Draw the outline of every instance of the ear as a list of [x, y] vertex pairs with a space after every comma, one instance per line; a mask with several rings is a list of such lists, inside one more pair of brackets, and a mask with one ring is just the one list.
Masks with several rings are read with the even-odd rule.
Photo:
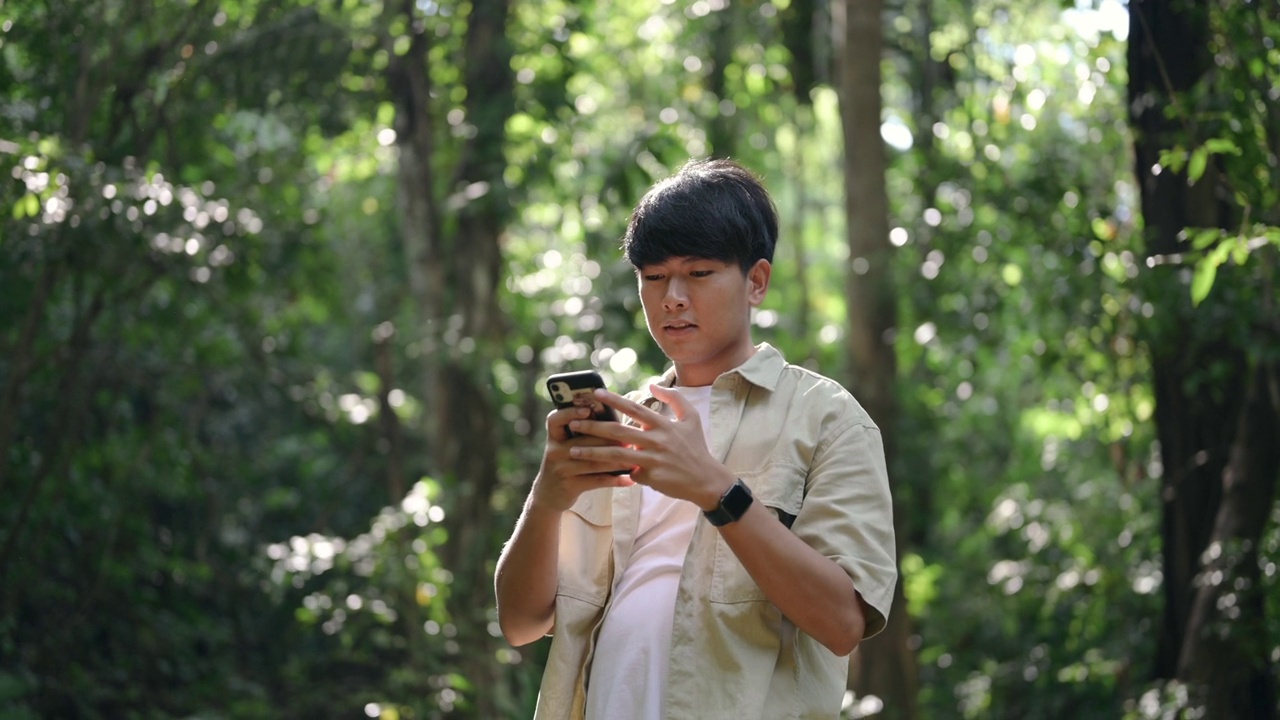
[[758, 306], [764, 301], [768, 288], [771, 276], [771, 263], [764, 259], [760, 259], [748, 270], [746, 277], [748, 288], [748, 300], [751, 306]]

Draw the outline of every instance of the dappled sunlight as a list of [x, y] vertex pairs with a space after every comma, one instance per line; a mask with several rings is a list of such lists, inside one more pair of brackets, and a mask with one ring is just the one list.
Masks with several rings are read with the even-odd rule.
[[[1276, 247], [1280, 247], [1280, 166], [1275, 158], [1280, 19], [1266, 3], [1203, 4], [1184, 41], [1170, 33], [1173, 3], [951, 1], [884, 5], [880, 98], [866, 144], [888, 162], [882, 178], [844, 164], [848, 109], [832, 4], [793, 0], [492, 3], [160, 3], [0, 3], [0, 328], [0, 602], [0, 646], [22, 649], [0, 673], [0, 716], [63, 717], [106, 715], [424, 718], [531, 716], [547, 643], [514, 649], [503, 639], [492, 597], [494, 561], [540, 470], [551, 372], [594, 368], [620, 394], [644, 387], [670, 364], [651, 338], [619, 243], [636, 199], [691, 156], [731, 156], [762, 176], [777, 206], [781, 227], [768, 297], [751, 315], [752, 338], [850, 387], [880, 423], [896, 505], [904, 608], [895, 610], [883, 643], [865, 645], [865, 667], [905, 669], [900, 687], [850, 687], [840, 717], [891, 717], [911, 692], [921, 717], [1208, 717], [1204, 688], [1187, 671], [1280, 666], [1280, 508], [1258, 486], [1256, 434], [1272, 438]], [[849, 241], [870, 228], [874, 251]]]
[[[236, 254], [232, 248], [238, 238], [256, 235], [263, 230], [263, 221], [257, 213], [246, 207], [233, 208], [230, 200], [214, 197], [215, 185], [207, 181], [197, 186], [174, 184], [159, 172], [146, 173], [139, 171], [131, 160], [118, 172], [108, 174], [103, 163], [96, 164], [81, 180], [91, 189], [88, 197], [83, 197], [86, 188], [73, 188], [71, 177], [51, 166], [48, 158], [35, 154], [25, 156], [12, 170], [13, 177], [23, 182], [26, 193], [14, 207], [14, 217], [38, 219], [43, 225], [77, 228], [86, 222], [120, 224], [134, 231], [142, 231], [144, 220], [148, 227], [150, 249], [187, 261], [189, 279], [200, 284], [210, 282], [214, 272], [235, 262]], [[114, 181], [107, 181], [107, 177], [119, 177]]]
[[[384, 508], [373, 520], [369, 531], [349, 539], [314, 534], [292, 537], [288, 541], [270, 544], [264, 550], [265, 555], [275, 563], [270, 578], [279, 585], [288, 581], [298, 588], [308, 578], [331, 571], [339, 561], [350, 566], [357, 575], [370, 576], [375, 572], [379, 547], [399, 531], [412, 525], [423, 529], [446, 519], [443, 507], [431, 503], [429, 497], [438, 492], [430, 482], [420, 481], [413, 486], [398, 508]], [[426, 605], [439, 592], [433, 583], [425, 583], [419, 587], [418, 595], [420, 604]], [[431, 549], [424, 534], [409, 543], [418, 556], [430, 554]], [[406, 567], [417, 567], [418, 561], [410, 562], [409, 556], [405, 559]]]

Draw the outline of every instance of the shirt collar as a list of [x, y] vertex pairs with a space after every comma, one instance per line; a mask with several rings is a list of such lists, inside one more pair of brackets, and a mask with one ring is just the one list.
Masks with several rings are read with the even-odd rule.
[[[756, 347], [756, 352], [741, 365], [721, 375], [716, 382], [733, 375], [739, 376], [744, 380], [765, 390], [772, 391], [776, 389], [785, 365], [785, 359], [781, 352], [766, 342], [761, 342]], [[667, 369], [657, 384], [666, 387], [673, 387], [676, 378], [675, 369], [673, 366]]]
[[785, 366], [785, 359], [781, 352], [767, 343], [763, 342], [757, 346], [757, 352], [740, 366], [726, 374], [737, 374], [747, 381], [761, 388], [772, 392], [776, 389]]

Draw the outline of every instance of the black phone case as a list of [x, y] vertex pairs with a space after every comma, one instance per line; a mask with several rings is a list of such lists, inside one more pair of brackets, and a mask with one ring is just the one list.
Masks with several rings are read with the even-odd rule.
[[[580, 405], [587, 405], [593, 408], [593, 419], [605, 421], [618, 421], [614, 409], [605, 405], [593, 396], [594, 389], [606, 387], [601, 376], [593, 370], [586, 370], [554, 374], [547, 379], [547, 389], [553, 403], [558, 409]], [[619, 470], [608, 473], [614, 475], [626, 475], [629, 471]], [[574, 433], [566, 428], [569, 437], [574, 437]]]
[[586, 405], [593, 408], [593, 419], [607, 421], [616, 421], [617, 417], [612, 408], [604, 405], [592, 395], [595, 389], [602, 389], [606, 386], [601, 376], [593, 370], [585, 370], [553, 374], [547, 380], [547, 389], [553, 403], [558, 408]]

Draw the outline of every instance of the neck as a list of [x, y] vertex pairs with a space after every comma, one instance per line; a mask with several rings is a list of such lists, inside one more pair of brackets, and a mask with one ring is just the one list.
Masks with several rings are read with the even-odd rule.
[[755, 345], [748, 339], [745, 346], [736, 348], [734, 352], [723, 357], [701, 362], [675, 362], [676, 379], [674, 384], [678, 386], [696, 387], [712, 385], [719, 376], [740, 366], [757, 352]]

